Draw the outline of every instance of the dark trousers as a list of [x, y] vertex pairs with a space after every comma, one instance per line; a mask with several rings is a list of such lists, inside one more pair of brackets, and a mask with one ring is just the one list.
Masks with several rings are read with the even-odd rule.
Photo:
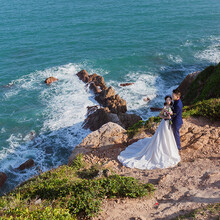
[[181, 148], [180, 137], [179, 130], [181, 126], [182, 125], [174, 125], [173, 123], [173, 133], [176, 141], [177, 147], [180, 151]]

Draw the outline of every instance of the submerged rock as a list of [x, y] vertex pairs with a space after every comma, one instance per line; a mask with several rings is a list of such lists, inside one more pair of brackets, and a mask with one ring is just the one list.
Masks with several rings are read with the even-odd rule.
[[1, 188], [7, 179], [7, 175], [5, 173], [1, 172], [0, 173], [0, 188]]
[[27, 160], [25, 163], [21, 164], [18, 168], [15, 169], [22, 170], [32, 167], [33, 165], [34, 167], [34, 160], [32, 159]]

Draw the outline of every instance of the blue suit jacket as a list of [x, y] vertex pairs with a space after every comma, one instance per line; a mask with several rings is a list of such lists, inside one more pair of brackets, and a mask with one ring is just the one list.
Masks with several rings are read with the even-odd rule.
[[179, 127], [183, 124], [182, 115], [182, 111], [183, 105], [181, 100], [180, 99], [176, 101], [174, 101], [173, 108], [172, 122], [175, 127]]

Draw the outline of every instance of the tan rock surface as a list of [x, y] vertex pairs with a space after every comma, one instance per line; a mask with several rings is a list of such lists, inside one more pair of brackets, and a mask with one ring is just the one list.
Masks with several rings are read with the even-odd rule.
[[103, 153], [108, 152], [109, 152], [114, 148], [118, 148], [122, 145], [127, 142], [127, 138], [126, 130], [122, 128], [122, 127], [115, 123], [110, 122], [106, 124], [105, 124], [99, 129], [95, 131], [90, 134], [85, 138], [83, 140], [80, 144], [76, 146], [71, 155], [69, 159], [69, 164], [70, 164], [77, 154], [82, 153], [87, 153], [87, 154], [96, 150], [97, 150]]

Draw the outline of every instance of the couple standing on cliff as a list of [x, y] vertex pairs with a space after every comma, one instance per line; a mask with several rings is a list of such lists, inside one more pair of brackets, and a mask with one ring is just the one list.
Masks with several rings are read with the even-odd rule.
[[[160, 124], [153, 137], [149, 138], [145, 138], [138, 141], [130, 145], [118, 156], [118, 160], [124, 165], [131, 168], [146, 169], [166, 168], [174, 166], [180, 162], [180, 158], [178, 150], [181, 150], [179, 130], [183, 123], [182, 118], [182, 109], [183, 105], [180, 98], [181, 94], [179, 90], [175, 89], [173, 92], [172, 96], [166, 96], [164, 106], [160, 114], [162, 120]], [[174, 103], [171, 103], [173, 99]]]

